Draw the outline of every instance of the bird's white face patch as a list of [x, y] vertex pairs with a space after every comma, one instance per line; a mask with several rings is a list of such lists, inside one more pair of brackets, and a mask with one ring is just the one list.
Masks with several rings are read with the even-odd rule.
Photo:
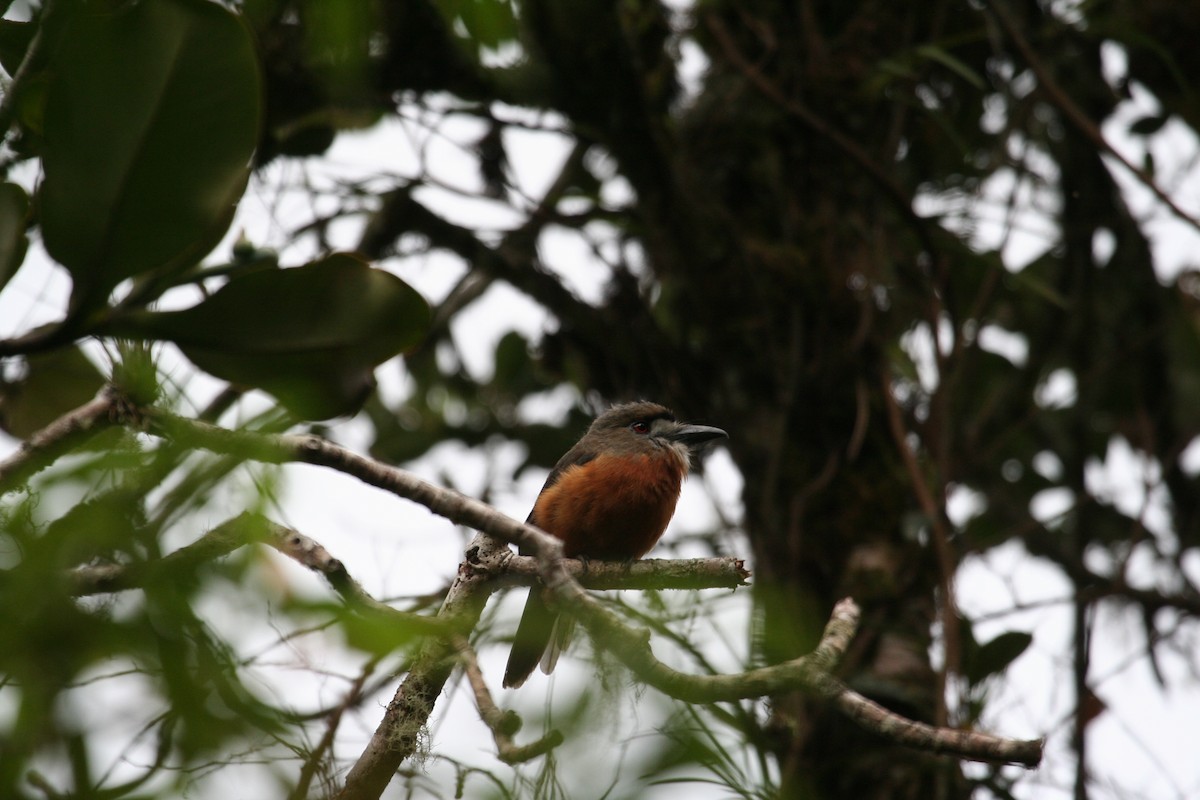
[[657, 445], [666, 449], [676, 458], [683, 473], [687, 475], [690, 465], [691, 450], [686, 443], [668, 438], [667, 434], [671, 433], [678, 427], [678, 423], [671, 420], [659, 418], [652, 421], [650, 434], [653, 440]]
[[673, 441], [669, 443], [670, 449], [679, 460], [682, 471], [686, 476], [690, 467], [690, 460], [691, 452], [687, 445], [677, 441]]

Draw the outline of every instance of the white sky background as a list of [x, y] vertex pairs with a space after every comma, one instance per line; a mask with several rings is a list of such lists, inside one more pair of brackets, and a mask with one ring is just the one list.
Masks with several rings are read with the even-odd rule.
[[[959, 605], [971, 616], [990, 620], [976, 628], [980, 642], [1006, 630], [1031, 631], [1036, 641], [996, 685], [987, 726], [992, 733], [1018, 737], [1050, 735], [1046, 764], [1017, 788], [1019, 798], [1069, 798], [1073, 767], [1068, 755], [1070, 691], [1070, 587], [1057, 570], [1026, 557], [1019, 546], [1011, 543], [965, 563], [958, 578]], [[1096, 692], [1110, 708], [1090, 728], [1094, 799], [1200, 797], [1200, 759], [1195, 756], [1200, 690], [1182, 658], [1163, 658], [1170, 692], [1160, 690], [1143, 659], [1144, 643], [1137, 619], [1108, 612], [1097, 621], [1092, 670]], [[290, 465], [278, 517], [324, 544], [377, 597], [413, 596], [443, 588], [455, 574], [465, 534], [423, 510], [328, 470]], [[273, 195], [272, 185], [312, 181], [431, 172], [448, 187], [470, 195], [480, 188], [474, 160], [463, 148], [484, 132], [464, 118], [454, 118], [432, 135], [418, 123], [389, 121], [366, 133], [341, 135], [326, 158], [303, 165], [275, 163], [247, 194], [230, 237], [241, 228], [254, 244], [278, 248], [284, 264], [298, 264], [312, 256], [311, 239], [289, 243], [286, 234], [315, 214], [306, 191]], [[361, 658], [346, 653], [334, 634], [306, 637], [270, 652], [262, 690], [287, 696], [303, 709], [337, 700]], [[469, 370], [487, 376], [495, 343], [507, 331], [516, 329], [535, 341], [552, 323], [541, 309], [505, 284], [498, 284], [454, 323], [455, 343]], [[443, 697], [431, 726], [429, 780], [443, 797], [452, 793], [454, 775], [444, 757], [504, 772], [491, 755], [492, 743], [464, 692]], [[0, 335], [6, 336], [60, 316], [68, 286], [63, 275], [38, 251], [0, 298]], [[535, 721], [550, 690], [559, 709], [596, 680], [585, 662], [566, 657], [550, 681], [537, 673], [519, 693], [500, 689], [504, 649], [482, 651], [481, 664], [499, 703], [519, 709], [529, 720], [519, 742], [540, 735]], [[667, 538], [716, 526], [715, 501], [726, 519], [740, 520], [740, 476], [723, 450], [708, 459], [705, 476], [690, 478]], [[597, 715], [591, 732], [569, 740], [561, 760], [606, 766], [594, 756], [621, 741], [653, 730], [663, 707], [652, 691], [619, 695], [616, 706]], [[1200, 235], [1163, 208], [1112, 161], [1110, 166], [1143, 215], [1161, 265], [1171, 272], [1196, 265]], [[279, 639], [257, 591], [212, 595], [202, 613], [247, 652], [258, 652]], [[1004, 247], [1006, 264], [1023, 265], [1044, 250], [1046, 225], [1036, 214], [1049, 200], [1021, 187], [1023, 214], [1010, 226], [1001, 216], [975, 229], [977, 244]], [[1170, 125], [1150, 144], [1168, 189], [1183, 207], [1200, 212], [1197, 142], [1183, 128]], [[485, 483], [487, 457], [510, 467], [521, 456], [515, 445], [499, 446], [484, 454], [448, 443], [413, 465], [421, 476], [440, 482], [448, 474], [460, 490], [477, 494]], [[538, 198], [566, 154], [562, 140], [549, 133], [511, 132], [506, 142], [518, 183], [526, 197]], [[609, 272], [578, 239], [557, 231], [542, 239], [542, 259], [582, 298], [595, 300]], [[1154, 518], [1162, 499], [1137, 493], [1144, 472], [1154, 472], [1118, 442], [1092, 471], [1095, 483]], [[434, 253], [383, 262], [436, 302], [465, 271], [454, 257]], [[455, 221], [502, 230], [519, 219], [494, 202], [465, 200], [458, 192], [428, 189], [419, 198]], [[723, 602], [717, 630], [698, 634], [731, 670], [744, 654], [748, 591]], [[328, 597], [323, 583], [288, 560], [270, 556], [258, 573], [277, 601], [289, 594]], [[352, 761], [378, 721], [381, 710], [368, 702], [362, 713], [347, 718], [336, 754]], [[208, 797], [269, 797], [271, 789], [253, 768], [216, 779]], [[1104, 131], [1137, 164], [1142, 143], [1124, 137], [1129, 122], [1150, 110], [1144, 91], [1134, 97]], [[541, 484], [542, 476], [527, 474], [494, 498], [500, 510], [523, 520]], [[111, 710], [137, 698], [137, 679], [114, 685], [101, 705], [79, 703], [81, 722], [111, 722]], [[559, 391], [525, 407], [529, 414], [556, 420], [575, 397]], [[338, 440], [362, 452], [368, 430], [353, 419], [334, 428]], [[218, 385], [180, 363], [178, 375], [204, 401]], [[500, 629], [514, 628], [524, 593], [510, 593], [500, 606]], [[379, 372], [383, 388], [397, 397], [405, 388], [401, 371], [391, 363]], [[1000, 330], [990, 332], [996, 351], [1019, 360], [1021, 343]], [[1136, 562], [1133, 575], [1152, 586], [1160, 573], [1148, 558]], [[337, 246], [353, 246], [357, 224], [342, 224], [333, 231]], [[600, 795], [610, 776], [588, 776], [582, 797]], [[967, 493], [955, 495], [950, 510], [961, 519], [973, 512]], [[917, 354], [933, 345], [928, 332], [915, 331], [909, 347]], [[203, 527], [228, 517], [231, 506], [216, 502]], [[1000, 179], [993, 188], [999, 210], [1012, 188]], [[1048, 402], [1069, 402], [1070, 382], [1050, 393]], [[636, 787], [638, 758], [633, 758], [621, 779]], [[1047, 497], [1038, 512], [1050, 516], [1063, 498]], [[653, 749], [653, 738], [636, 738], [631, 753]], [[706, 420], [737, 436], [737, 420]], [[1121, 70], [1119, 50], [1105, 53], [1110, 69]], [[676, 796], [680, 789], [667, 786], [641, 796]], [[962, 209], [976, 220], [988, 217], [985, 206]], [[692, 784], [691, 797], [724, 795]], [[12, 450], [14, 442], [0, 438], [0, 456]], [[9, 712], [0, 691], [0, 720]], [[125, 745], [114, 736], [112, 758]], [[747, 553], [733, 535], [731, 550]], [[180, 533], [179, 545], [200, 529]]]
[[[1013, 736], [1048, 735], [1047, 759], [1019, 797], [1070, 797], [1074, 765], [1069, 753], [1072, 670], [1069, 653], [1072, 633], [1071, 585], [1057, 568], [1028, 557], [1020, 543], [1010, 542], [962, 564], [956, 584], [961, 611], [979, 621], [975, 633], [981, 643], [1008, 629], [1034, 633], [1034, 644], [1006, 673], [989, 707], [987, 730]], [[1092, 798], [1191, 798], [1200, 796], [1200, 760], [1196, 755], [1196, 721], [1200, 716], [1200, 686], [1188, 660], [1197, 646], [1195, 627], [1181, 634], [1184, 659], [1168, 655], [1160, 661], [1170, 691], [1161, 691], [1145, 657], [1145, 632], [1135, 612], [1120, 613], [1107, 604], [1095, 622], [1090, 673], [1091, 687], [1109, 709], [1089, 726], [1090, 768], [1099, 779], [1091, 789]], [[1001, 250], [1008, 268], [1020, 268], [1044, 253], [1056, 234], [1042, 214], [1057, 201], [1028, 182], [1017, 186], [1012, 173], [1001, 173], [984, 192], [993, 202], [961, 204], [927, 196], [918, 211], [960, 213], [976, 248]], [[1154, 156], [1160, 182], [1182, 208], [1200, 214], [1200, 145], [1191, 131], [1173, 119], [1150, 140], [1127, 136], [1131, 122], [1159, 111], [1156, 101], [1138, 84], [1131, 85], [1131, 96], [1104, 125], [1103, 135], [1130, 163], [1141, 164], [1146, 149]], [[1088, 487], [1096, 497], [1109, 498], [1122, 512], [1143, 520], [1152, 534], [1166, 535], [1165, 496], [1144, 491], [1161, 476], [1161, 466], [1146, 460], [1119, 437], [1114, 439], [1103, 462], [1094, 460], [1087, 468]], [[1200, 269], [1200, 232], [1174, 214], [1113, 157], [1104, 158], [1151, 241], [1160, 280], [1167, 283], [1186, 270]], [[981, 346], [1023, 365], [1029, 351], [1025, 338], [992, 326], [979, 332]], [[1128, 576], [1134, 587], [1175, 589], [1162, 583], [1164, 572], [1145, 546], [1131, 555]], [[1074, 403], [1074, 377], [1063, 369], [1051, 375], [1041, 389], [1041, 402], [1047, 407]], [[909, 341], [909, 351], [918, 355], [922, 382], [929, 389], [937, 380], [931, 356], [933, 341], [927, 328], [918, 328]], [[1074, 504], [1067, 490], [1053, 490], [1035, 498], [1034, 514], [1049, 521]], [[979, 501], [962, 491], [951, 493], [950, 518], [960, 524], [979, 511]], [[1126, 70], [1124, 52], [1113, 44], [1101, 50], [1107, 78], [1115, 85]], [[1045, 452], [1034, 466], [1053, 479], [1062, 467], [1053, 454]], [[1107, 556], [1093, 551], [1089, 566], [1101, 574], [1112, 574], [1115, 567]], [[1200, 575], [1200, 560], [1193, 551], [1183, 562], [1194, 582]], [[1112, 251], [1112, 240], [1098, 237], [1094, 244], [1098, 261]], [[1194, 446], [1183, 458], [1192, 475], [1199, 470]], [[1012, 192], [1018, 196], [1016, 216], [1005, 215]], [[1054, 170], [1053, 164], [1033, 154], [1032, 161], [1044, 170]], [[1156, 619], [1168, 630], [1174, 615], [1167, 611]], [[949, 329], [939, 332], [941, 347], [947, 348]]]

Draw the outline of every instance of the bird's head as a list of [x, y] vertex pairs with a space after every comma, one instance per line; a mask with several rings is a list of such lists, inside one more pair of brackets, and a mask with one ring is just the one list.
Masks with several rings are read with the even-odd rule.
[[613, 406], [594, 421], [587, 434], [598, 451], [624, 455], [674, 455], [685, 472], [690, 454], [713, 440], [728, 437], [725, 431], [715, 427], [679, 422], [668, 408], [653, 402], [641, 401]]

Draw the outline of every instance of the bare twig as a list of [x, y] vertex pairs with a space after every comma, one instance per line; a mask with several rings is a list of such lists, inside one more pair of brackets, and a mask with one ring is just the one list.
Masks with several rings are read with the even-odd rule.
[[1017, 49], [1034, 74], [1042, 91], [1063, 114], [1066, 120], [1098, 148], [1112, 156], [1141, 183], [1148, 189], [1176, 216], [1195, 228], [1200, 229], [1200, 219], [1183, 209], [1154, 181], [1153, 177], [1127, 159], [1106, 139], [1098, 126], [1057, 82], [1021, 31], [1003, 3], [990, 0], [985, 4]]
[[881, 391], [892, 436], [903, 461], [919, 505], [929, 522], [934, 553], [938, 567], [938, 589], [942, 601], [939, 612], [941, 620], [944, 648], [944, 669], [938, 673], [935, 718], [940, 725], [947, 724], [945, 693], [948, 676], [961, 670], [961, 649], [956, 598], [954, 588], [955, 561], [941, 508], [931, 492], [908, 440], [900, 408], [893, 394], [889, 377], [884, 370], [881, 380]]
[[89, 402], [58, 418], [22, 442], [18, 451], [0, 463], [0, 495], [9, 492], [26, 482], [32, 476], [102, 430], [116, 423], [120, 398], [118, 392], [111, 387], [106, 386]]
[[[458, 659], [449, 639], [431, 637], [425, 641], [366, 747], [347, 774], [343, 787], [337, 795], [338, 800], [377, 800], [402, 762], [417, 750], [424, 726]], [[459, 630], [469, 629], [477, 622], [488, 595], [489, 574], [500, 559], [512, 553], [498, 540], [485, 534], [478, 534], [467, 548], [467, 555], [438, 615]]]
[[71, 595], [82, 596], [122, 591], [142, 587], [165, 576], [175, 576], [192, 572], [200, 566], [223, 556], [260, 537], [262, 528], [251, 514], [242, 514], [217, 526], [197, 540], [156, 561], [116, 564], [94, 564], [80, 567], [70, 571]]
[[[734, 589], [746, 585], [750, 575], [742, 559], [731, 557], [688, 559], [644, 559], [630, 563], [593, 561], [585, 563], [575, 559], [564, 559], [564, 566], [573, 578], [586, 588], [601, 590], [636, 589]], [[538, 560], [534, 557], [513, 555], [503, 566], [503, 572], [496, 576], [498, 588], [510, 585], [531, 585], [539, 576]]]
[[521, 719], [513, 711], [503, 711], [496, 706], [486, 685], [473, 649], [464, 637], [459, 636], [454, 638], [454, 644], [473, 692], [480, 716], [491, 732], [496, 745], [498, 758], [506, 764], [522, 763], [538, 757], [563, 743], [563, 735], [557, 730], [552, 730], [539, 739], [527, 745], [517, 746], [511, 738], [521, 727]]
[[341, 702], [328, 713], [326, 728], [321, 739], [309, 754], [302, 766], [296, 785], [289, 794], [288, 800], [304, 800], [310, 796], [309, 789], [324, 756], [332, 747], [335, 735], [342, 718], [347, 710], [357, 704], [361, 699], [365, 684], [377, 667], [379, 659], [375, 657], [367, 663], [352, 684]]

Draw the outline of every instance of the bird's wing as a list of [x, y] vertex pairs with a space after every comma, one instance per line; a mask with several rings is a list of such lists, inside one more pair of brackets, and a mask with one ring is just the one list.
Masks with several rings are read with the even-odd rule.
[[[592, 452], [585, 452], [576, 445], [562, 456], [552, 469], [539, 493], [539, 497], [548, 489], [556, 484], [568, 468], [575, 466], [581, 466], [595, 459], [596, 454]], [[528, 524], [538, 525], [535, 515], [537, 501], [528, 516], [526, 522]]]
[[[554, 661], [565, 645], [565, 640], [555, 647], [548, 648], [555, 631], [557, 614], [546, 605], [541, 586], [532, 586], [514, 638], [503, 682], [504, 687], [520, 687], [546, 653], [551, 653]], [[568, 468], [585, 464], [594, 459], [595, 455], [576, 446], [570, 449], [556, 464], [550, 473], [539, 495], [554, 485]], [[526, 521], [530, 524], [538, 525], [535, 504]], [[570, 627], [564, 627], [563, 634], [569, 635]]]

